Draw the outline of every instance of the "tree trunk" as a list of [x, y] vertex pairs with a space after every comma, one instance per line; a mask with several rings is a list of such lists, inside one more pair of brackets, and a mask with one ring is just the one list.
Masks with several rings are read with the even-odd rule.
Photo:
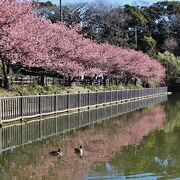
[[118, 78], [116, 76], [115, 81], [115, 85], [118, 86]]
[[3, 79], [4, 77], [3, 82], [3, 87], [7, 90], [11, 90], [11, 80], [10, 76], [11, 72], [11, 66], [9, 62], [2, 58], [2, 65]]
[[125, 84], [127, 86], [131, 79], [131, 77], [126, 77]]
[[107, 83], [107, 76], [104, 76], [103, 79], [103, 85], [106, 86], [107, 85], [106, 81]]
[[11, 85], [10, 76], [5, 75], [4, 78], [4, 88], [7, 90], [11, 90]]
[[90, 76], [90, 85], [93, 85], [93, 82], [94, 78], [91, 78]]
[[46, 82], [45, 81], [46, 79], [44, 74], [41, 74], [40, 79], [40, 85], [44, 87], [45, 85], [46, 87]]
[[136, 87], [137, 83], [137, 78], [135, 78], [134, 80], [134, 84]]
[[109, 85], [113, 84], [112, 83], [112, 77], [110, 77], [109, 80]]

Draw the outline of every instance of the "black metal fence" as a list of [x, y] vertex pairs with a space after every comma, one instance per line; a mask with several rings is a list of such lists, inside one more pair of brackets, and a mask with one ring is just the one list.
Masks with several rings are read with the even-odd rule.
[[21, 118], [30, 117], [65, 111], [72, 109], [92, 106], [93, 105], [98, 105], [117, 102], [130, 100], [152, 96], [154, 96], [167, 93], [167, 87], [161, 87], [157, 88], [134, 89], [120, 90], [111, 91], [95, 92], [79, 93], [75, 94], [73, 93], [61, 94], [45, 95], [27, 96], [5, 97], [0, 97], [0, 118], [1, 122]]
[[30, 121], [26, 123], [20, 123], [16, 125], [11, 125], [0, 128], [0, 152], [8, 149], [14, 147], [14, 148], [18, 146], [23, 144], [27, 144], [37, 140], [45, 139], [56, 134], [69, 131], [73, 129], [77, 129], [91, 124], [100, 121], [116, 117], [123, 114], [152, 105], [163, 102], [167, 100], [167, 95], [163, 95], [161, 96], [157, 96], [149, 98], [137, 100], [138, 101], [131, 101], [124, 103], [119, 104], [115, 104], [111, 106], [107, 106], [93, 109], [85, 111], [80, 111], [75, 113], [55, 116], [47, 118], [42, 118], [38, 120], [34, 121]]
[[[36, 83], [40, 84], [41, 80], [40, 77], [36, 76], [29, 76], [19, 75], [15, 77], [11, 76], [13, 77], [10, 77], [10, 83], [12, 84], [27, 85], [38, 84]], [[44, 83], [46, 86], [51, 85], [63, 85], [65, 84], [64, 79], [55, 78], [51, 77], [45, 77], [44, 82]], [[0, 85], [2, 88], [3, 84], [3, 79], [4, 78], [0, 77]], [[78, 82], [77, 83], [78, 85]]]

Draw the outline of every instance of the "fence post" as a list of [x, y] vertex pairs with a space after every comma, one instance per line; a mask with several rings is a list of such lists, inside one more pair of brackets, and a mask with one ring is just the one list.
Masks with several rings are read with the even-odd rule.
[[58, 132], [58, 128], [57, 124], [58, 120], [57, 122], [57, 115], [55, 118], [55, 127], [56, 125], [55, 129], [56, 135]]
[[104, 105], [106, 105], [106, 90], [104, 90]]
[[81, 94], [79, 90], [78, 92], [78, 112], [80, 110], [81, 104]]
[[39, 123], [39, 138], [42, 138], [42, 134], [43, 136], [42, 131], [42, 125], [43, 121], [40, 120]]
[[125, 91], [125, 95], [124, 96], [125, 102], [127, 102], [127, 93], [128, 89], [126, 87]]
[[[91, 122], [90, 119], [91, 121], [90, 116], [90, 112], [92, 111], [88, 111], [88, 124], [91, 124]], [[81, 115], [81, 117], [82, 117], [82, 116]], [[81, 122], [82, 122], [82, 121], [81, 120]]]
[[81, 128], [81, 118], [82, 116], [80, 110], [78, 113], [78, 128]]
[[42, 104], [42, 100], [41, 93], [39, 93], [39, 114], [41, 117], [42, 113], [42, 109], [41, 108]]
[[88, 110], [90, 107], [90, 91], [88, 89]]
[[143, 88], [143, 99], [144, 99], [146, 95], [145, 88]]
[[135, 99], [137, 99], [137, 89], [134, 89], [135, 93]]
[[110, 88], [110, 104], [112, 104], [112, 90]]
[[54, 98], [54, 110], [57, 115], [57, 93], [55, 93]]
[[70, 105], [69, 107], [70, 104], [70, 96], [68, 90], [67, 93], [67, 113], [69, 110]]
[[25, 124], [23, 122], [21, 125], [21, 143], [24, 144], [25, 142], [25, 132], [24, 128]]
[[96, 108], [98, 104], [98, 91], [96, 89]]
[[23, 120], [23, 95], [21, 93], [20, 102], [20, 108], [21, 120]]
[[70, 130], [71, 129], [70, 118], [69, 114], [67, 115], [68, 123], [68, 130]]
[[118, 89], [116, 89], [116, 105], [118, 102]]

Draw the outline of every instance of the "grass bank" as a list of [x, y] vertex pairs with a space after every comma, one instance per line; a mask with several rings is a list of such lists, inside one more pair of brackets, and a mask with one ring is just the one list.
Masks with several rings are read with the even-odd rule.
[[[9, 96], [28, 95], [37, 95], [41, 93], [42, 94], [55, 94], [55, 93], [59, 94], [63, 94], [68, 92], [73, 93], [77, 93], [78, 91], [82, 92], [86, 92], [88, 91], [93, 92], [98, 91], [109, 90], [124, 89], [141, 88], [143, 87], [139, 84], [136, 85], [136, 86], [132, 84], [128, 84], [127, 86], [118, 85], [120, 86], [113, 85], [103, 86], [94, 86], [96, 85], [90, 86], [80, 86], [74, 85], [70, 87], [56, 85], [52, 85], [44, 87], [36, 84], [32, 84], [30, 85], [13, 85], [11, 91], [6, 91], [5, 89], [1, 88], [0, 89], [0, 96], [2, 97]], [[152, 86], [154, 86], [153, 83]]]

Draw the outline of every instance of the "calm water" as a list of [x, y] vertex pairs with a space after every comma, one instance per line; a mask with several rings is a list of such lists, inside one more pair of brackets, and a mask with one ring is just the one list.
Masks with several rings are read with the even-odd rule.
[[[143, 109], [136, 108], [137, 104], [127, 104], [126, 107], [115, 106], [89, 112], [58, 118], [54, 118], [22, 124], [1, 129], [1, 147], [2, 151], [0, 155], [0, 179], [21, 179], [41, 179], [54, 180], [58, 179], [63, 180], [100, 179], [123, 179], [149, 180], [160, 179], [180, 179], [180, 95], [176, 95], [169, 97], [167, 102], [160, 103]], [[101, 121], [106, 118], [111, 117], [118, 112], [124, 108], [124, 112], [128, 109], [132, 110], [137, 109], [136, 111], [104, 121]], [[52, 156], [48, 153], [56, 149], [60, 147], [64, 149], [64, 157]], [[75, 154], [73, 149], [81, 144], [84, 146], [84, 156], [81, 158]], [[57, 133], [68, 129], [72, 129], [67, 133]], [[86, 126], [78, 130], [72, 130], [83, 125]], [[97, 117], [101, 120], [95, 124]], [[152, 99], [152, 104], [158, 102]], [[143, 104], [140, 102], [138, 106], [139, 107]], [[39, 141], [33, 141], [39, 138]]]

